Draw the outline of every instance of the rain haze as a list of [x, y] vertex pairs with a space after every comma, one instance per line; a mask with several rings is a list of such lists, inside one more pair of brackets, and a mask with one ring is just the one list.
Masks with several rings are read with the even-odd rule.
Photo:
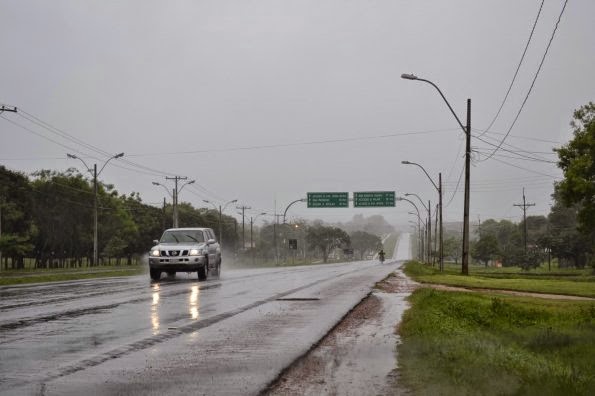
[[[527, 214], [548, 214], [554, 182], [561, 177], [552, 148], [565, 144], [573, 135], [569, 125], [573, 110], [595, 98], [594, 1], [569, 1], [556, 28], [564, 1], [545, 1], [515, 81], [500, 114], [488, 131], [514, 76], [542, 2], [538, 1], [260, 1], [125, 1], [2, 1], [0, 16], [0, 104], [17, 107], [20, 112], [0, 114], [0, 163], [12, 170], [29, 173], [41, 169], [64, 171], [73, 166], [84, 172], [81, 161], [66, 158], [68, 152], [100, 167], [110, 156], [124, 151], [125, 157], [111, 161], [99, 176], [102, 182], [112, 184], [121, 195], [139, 191], [143, 201], [159, 207], [167, 193], [152, 181], [173, 187], [164, 177], [183, 176], [197, 183], [184, 187], [179, 200], [204, 208], [204, 199], [219, 204], [235, 199], [253, 213], [282, 211], [288, 203], [316, 191], [396, 191], [397, 195], [413, 192], [435, 204], [438, 194], [418, 167], [402, 165], [404, 159], [421, 164], [436, 181], [439, 171], [444, 179], [445, 221], [463, 221], [464, 133], [436, 90], [426, 83], [401, 79], [401, 73], [413, 73], [438, 85], [464, 124], [467, 98], [472, 99], [471, 219], [507, 219], [518, 222], [523, 214], [514, 204], [522, 201], [522, 189], [533, 206]], [[349, 220], [355, 214], [382, 214], [393, 224], [408, 224], [410, 208], [398, 202], [396, 208], [368, 209], [307, 209], [305, 203], [292, 206], [289, 218], [322, 219], [329, 222]], [[488, 157], [510, 129], [501, 150]], [[538, 70], [533, 88], [522, 106]]]

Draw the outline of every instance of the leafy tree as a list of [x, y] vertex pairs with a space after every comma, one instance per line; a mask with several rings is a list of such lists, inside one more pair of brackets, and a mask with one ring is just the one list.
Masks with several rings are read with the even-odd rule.
[[28, 178], [23, 174], [11, 171], [0, 165], [0, 225], [1, 229], [0, 244], [0, 268], [2, 264], [2, 255], [3, 253], [6, 265], [8, 265], [8, 256], [12, 259], [13, 268], [22, 268], [24, 264], [24, 258], [33, 248], [31, 241], [34, 236], [36, 231], [31, 210], [32, 202], [32, 197], [31, 190]]
[[447, 235], [443, 242], [443, 249], [445, 258], [449, 258], [455, 261], [458, 265], [458, 261], [461, 257], [462, 253], [462, 239], [453, 235]]
[[478, 241], [474, 243], [472, 251], [472, 257], [477, 260], [484, 262], [485, 266], [487, 266], [489, 261], [496, 258], [500, 252], [498, 244], [498, 241], [494, 235], [490, 234], [486, 235], [482, 235]]
[[564, 179], [557, 186], [557, 190], [563, 203], [567, 206], [577, 205], [578, 212], [577, 217], [582, 232], [587, 235], [595, 233], [595, 103], [590, 102], [574, 111], [573, 118], [570, 124], [574, 130], [574, 136], [572, 140], [560, 148], [555, 150], [559, 158], [558, 165], [564, 173]]
[[363, 231], [356, 231], [351, 234], [350, 238], [351, 242], [351, 246], [358, 252], [361, 260], [363, 260], [365, 254], [370, 251], [374, 252], [382, 249], [382, 242], [380, 238], [376, 235]]
[[307, 228], [306, 239], [310, 247], [320, 250], [324, 263], [328, 262], [328, 257], [331, 251], [338, 247], [350, 245], [350, 238], [348, 234], [338, 227], [326, 226], [320, 224], [316, 224]]
[[564, 266], [569, 264], [578, 268], [583, 268], [587, 262], [587, 255], [594, 250], [592, 239], [578, 230], [578, 226], [577, 215], [579, 211], [577, 203], [568, 208], [563, 202], [557, 187], [553, 195], [555, 203], [552, 207], [548, 217], [550, 226], [549, 235], [549, 239], [552, 255], [558, 258], [561, 266]]
[[63, 265], [66, 257], [92, 257], [93, 245], [93, 192], [92, 185], [79, 174], [74, 175], [74, 169], [70, 169], [63, 173], [46, 170], [42, 170], [34, 173], [32, 182], [33, 200], [32, 210], [38, 231], [35, 241], [36, 264], [40, 267]]

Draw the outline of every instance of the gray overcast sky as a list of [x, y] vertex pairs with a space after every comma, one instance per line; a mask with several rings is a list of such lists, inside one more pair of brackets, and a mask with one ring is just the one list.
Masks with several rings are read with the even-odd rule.
[[[455, 190], [463, 167], [464, 135], [437, 92], [428, 84], [400, 79], [401, 73], [414, 73], [438, 84], [464, 123], [466, 99], [472, 98], [472, 126], [479, 135], [494, 117], [510, 83], [530, 33], [541, 1], [404, 1], [388, 0], [366, 1], [261, 1], [56, 1], [0, 0], [0, 103], [15, 106], [86, 143], [109, 153], [126, 152], [125, 161], [111, 161], [99, 178], [114, 185], [120, 193], [140, 192], [144, 201], [158, 205], [166, 191], [151, 184], [173, 174], [195, 178], [198, 184], [185, 187], [179, 198], [201, 208], [204, 198], [219, 202], [234, 199], [253, 208], [253, 212], [283, 210], [286, 204], [312, 191], [396, 190], [398, 194], [412, 192], [437, 203], [437, 195], [419, 168], [399, 164], [403, 159], [421, 163], [435, 179], [441, 171], [445, 184], [445, 221], [462, 221], [463, 183]], [[570, 122], [573, 110], [595, 98], [595, 1], [570, 0], [536, 84], [507, 142], [507, 150], [532, 152], [529, 156], [556, 161], [550, 150], [571, 138]], [[471, 219], [507, 218], [518, 222], [522, 212], [512, 204], [521, 202], [524, 186], [528, 202], [536, 202], [528, 214], [547, 214], [554, 180], [562, 175], [553, 163], [508, 158], [517, 156], [502, 150], [492, 159], [478, 163], [492, 147], [474, 137], [475, 158], [471, 176]], [[13, 170], [27, 172], [42, 169], [82, 168], [80, 161], [65, 158], [72, 151], [90, 163], [103, 163], [107, 157], [57, 135], [25, 119], [26, 114], [3, 113], [0, 120], [0, 163]], [[508, 129], [528, 91], [564, 2], [546, 0], [524, 62], [499, 119], [482, 139], [496, 143]], [[403, 203], [388, 209], [308, 209], [302, 203], [293, 207], [290, 215], [343, 222], [357, 213], [385, 215], [391, 222], [407, 224], [409, 207]]]

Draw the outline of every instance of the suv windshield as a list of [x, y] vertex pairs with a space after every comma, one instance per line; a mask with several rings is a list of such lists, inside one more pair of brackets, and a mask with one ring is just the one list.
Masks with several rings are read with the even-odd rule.
[[160, 243], [191, 243], [204, 242], [204, 239], [202, 231], [196, 230], [178, 230], [174, 231], [166, 231], [161, 238]]

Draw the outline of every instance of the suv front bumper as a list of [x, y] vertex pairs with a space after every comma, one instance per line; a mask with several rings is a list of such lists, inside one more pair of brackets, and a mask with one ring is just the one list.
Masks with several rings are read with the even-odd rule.
[[171, 257], [164, 257], [161, 256], [157, 257], [149, 257], [149, 267], [152, 269], [166, 271], [196, 271], [204, 266], [206, 261], [204, 256], [193, 256]]

